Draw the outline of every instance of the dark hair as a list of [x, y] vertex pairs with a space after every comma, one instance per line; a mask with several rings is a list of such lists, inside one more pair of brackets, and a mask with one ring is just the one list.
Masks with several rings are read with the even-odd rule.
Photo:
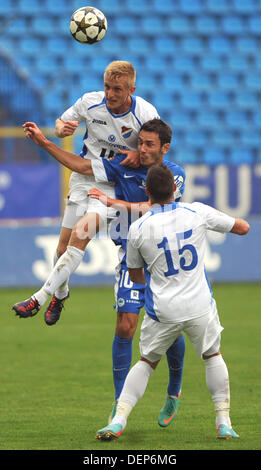
[[161, 146], [167, 143], [171, 143], [172, 135], [172, 130], [170, 126], [162, 120], [159, 118], [155, 118], [153, 119], [148, 121], [141, 126], [140, 131], [154, 132], [158, 134], [160, 139], [161, 145]]
[[161, 203], [170, 199], [174, 192], [174, 176], [170, 169], [164, 164], [160, 164], [158, 165], [154, 165], [149, 168], [146, 179], [146, 186], [149, 192], [150, 196], [157, 202]]

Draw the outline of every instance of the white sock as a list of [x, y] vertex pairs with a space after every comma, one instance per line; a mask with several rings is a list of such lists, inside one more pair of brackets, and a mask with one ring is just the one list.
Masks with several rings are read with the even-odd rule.
[[216, 428], [221, 424], [226, 424], [230, 429], [231, 423], [229, 415], [230, 409], [230, 394], [229, 377], [227, 367], [223, 359], [222, 355], [218, 355], [206, 360], [205, 359], [206, 369], [206, 382], [209, 389], [211, 393], [215, 408], [216, 414]]
[[152, 374], [153, 370], [149, 364], [144, 361], [138, 361], [132, 368], [128, 374], [125, 381], [124, 386], [118, 401], [117, 407], [116, 414], [112, 421], [112, 425], [113, 424], [119, 423], [125, 428], [127, 422], [127, 418], [139, 399], [142, 397], [145, 391], [151, 374]]
[[[69, 286], [67, 281], [65, 281], [55, 292], [55, 296], [59, 299], [63, 299], [68, 296], [69, 290]], [[54, 267], [59, 259], [57, 255], [57, 251], [55, 251], [54, 258]]]
[[72, 246], [68, 246], [66, 251], [58, 260], [47, 280], [42, 288], [47, 294], [52, 295], [63, 285], [68, 282], [70, 276], [77, 268], [82, 260], [84, 255], [84, 251]]

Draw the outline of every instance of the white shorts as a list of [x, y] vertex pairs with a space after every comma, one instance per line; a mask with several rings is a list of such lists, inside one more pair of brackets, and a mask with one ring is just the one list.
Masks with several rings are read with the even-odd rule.
[[81, 218], [87, 213], [97, 213], [101, 217], [105, 224], [109, 224], [115, 216], [115, 210], [105, 206], [105, 205], [98, 200], [91, 198], [86, 197], [84, 200], [77, 202], [78, 203], [68, 200], [70, 199], [66, 200], [66, 205], [62, 222], [62, 227], [72, 229]]
[[214, 354], [220, 350], [221, 332], [223, 328], [220, 323], [215, 300], [213, 299], [210, 312], [200, 317], [179, 323], [162, 323], [154, 320], [146, 314], [141, 326], [140, 341], [140, 355], [151, 362], [155, 362], [159, 361], [173, 343], [180, 332], [184, 331], [195, 348], [198, 355], [201, 358], [203, 354], [210, 355]]

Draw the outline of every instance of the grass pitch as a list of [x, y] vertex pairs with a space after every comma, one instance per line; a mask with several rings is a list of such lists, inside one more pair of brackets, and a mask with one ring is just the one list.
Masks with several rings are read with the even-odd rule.
[[[0, 450], [7, 450], [140, 450], [261, 450], [260, 406], [261, 398], [260, 371], [260, 307], [261, 301], [260, 285], [254, 284], [213, 285], [214, 293], [224, 331], [222, 337], [222, 353], [229, 369], [231, 390], [231, 415], [233, 426], [241, 438], [221, 441], [216, 438], [213, 404], [205, 383], [205, 367], [187, 340], [181, 403], [177, 417], [170, 427], [163, 429], [157, 425], [157, 416], [165, 398], [168, 375], [165, 357], [152, 376], [145, 394], [133, 411], [128, 421], [128, 426], [119, 440], [106, 443], [95, 440], [95, 431], [106, 425], [114, 395], [112, 377], [111, 348], [114, 331], [116, 314], [112, 307], [114, 301], [112, 288], [71, 288], [71, 295], [60, 320], [54, 327], [45, 326], [42, 309], [34, 318], [20, 319], [10, 310], [13, 304], [29, 297], [34, 289], [13, 289], [1, 290], [0, 320], [1, 330], [0, 353], [1, 368], [0, 381]], [[139, 357], [138, 343], [139, 331], [134, 338], [133, 364]]]

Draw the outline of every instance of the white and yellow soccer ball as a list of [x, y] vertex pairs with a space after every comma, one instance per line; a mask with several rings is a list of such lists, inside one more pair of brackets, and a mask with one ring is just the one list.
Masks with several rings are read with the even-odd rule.
[[70, 20], [70, 31], [73, 37], [79, 42], [83, 44], [91, 45], [97, 43], [103, 39], [107, 31], [107, 20], [105, 16], [101, 11], [94, 7], [90, 6], [80, 8], [73, 13]]

